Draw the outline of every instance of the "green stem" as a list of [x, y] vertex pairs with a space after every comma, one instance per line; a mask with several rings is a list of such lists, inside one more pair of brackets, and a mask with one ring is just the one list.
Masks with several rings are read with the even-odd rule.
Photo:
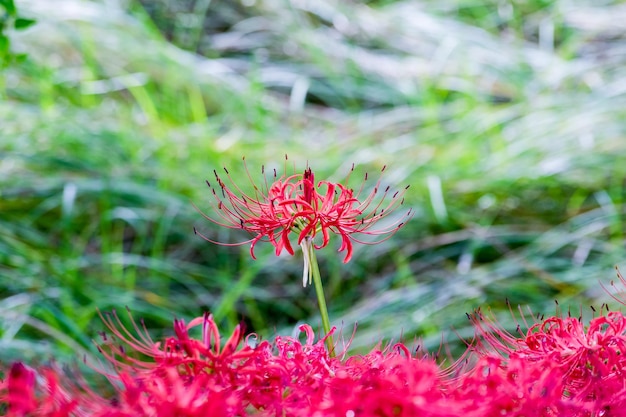
[[322, 282], [314, 246], [312, 245], [307, 245], [309, 251], [310, 269], [318, 301], [320, 312], [323, 330], [326, 336], [326, 344], [330, 357], [335, 357], [333, 337], [330, 334], [330, 323], [323, 288]]

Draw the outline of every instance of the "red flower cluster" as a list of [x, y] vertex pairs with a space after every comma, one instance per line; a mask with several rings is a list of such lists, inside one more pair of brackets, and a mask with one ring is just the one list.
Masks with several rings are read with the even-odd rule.
[[[608, 312], [591, 320], [588, 326], [583, 325], [581, 318], [567, 317], [551, 317], [531, 326], [526, 333], [521, 332], [519, 339], [502, 331], [478, 313], [473, 319], [481, 337], [488, 347], [483, 346], [479, 351], [488, 352], [498, 351], [508, 358], [508, 369], [509, 373], [513, 363], [519, 363], [527, 369], [537, 369], [536, 381], [543, 381], [534, 384], [541, 388], [538, 392], [543, 399], [553, 397], [550, 402], [556, 404], [560, 398], [563, 406], [571, 407], [573, 403], [581, 406], [592, 416], [626, 415], [626, 411], [622, 414], [615, 414], [616, 410], [626, 410], [626, 316], [620, 312]], [[513, 377], [518, 378], [519, 372], [513, 372]], [[553, 415], [564, 415], [560, 412]]]
[[626, 408], [626, 359], [626, 317], [621, 313], [609, 313], [593, 319], [587, 327], [575, 318], [552, 317], [534, 325], [516, 337], [501, 330], [490, 320], [479, 314], [473, 316], [477, 329], [477, 338], [463, 358], [450, 368], [443, 369], [429, 356], [415, 356], [402, 344], [376, 349], [365, 355], [329, 357], [323, 340], [315, 341], [313, 329], [306, 325], [300, 327], [306, 338], [277, 337], [273, 344], [244, 336], [240, 327], [223, 343], [211, 315], [199, 317], [186, 324], [180, 320], [174, 321], [174, 335], [160, 342], [153, 341], [143, 327], [133, 323], [134, 332], [124, 328], [115, 314], [103, 317], [111, 335], [104, 338], [100, 349], [113, 371], [99, 371], [110, 379], [117, 392], [111, 399], [98, 394], [84, 382], [74, 382], [75, 375], [66, 375], [54, 366], [31, 369], [18, 362], [8, 368], [0, 385], [0, 413], [13, 417], [68, 417], [72, 416], [117, 417], [305, 416], [356, 417], [414, 416], [433, 417], [596, 417], [622, 417]]
[[[357, 234], [378, 235], [386, 235], [385, 239], [397, 231], [412, 214], [411, 209], [400, 219], [379, 229], [373, 229], [374, 225], [387, 217], [404, 202], [403, 197], [405, 190], [394, 192], [388, 200], [391, 193], [389, 186], [382, 190], [380, 178], [366, 197], [361, 196], [368, 178], [367, 174], [358, 192], [341, 184], [328, 181], [316, 181], [312, 170], [308, 167], [303, 174], [286, 175], [278, 176], [274, 169], [273, 182], [269, 185], [266, 177], [264, 188], [259, 188], [248, 173], [255, 195], [246, 194], [234, 181], [225, 168], [225, 173], [232, 186], [229, 188], [219, 175], [214, 171], [217, 187], [207, 181], [217, 202], [214, 208], [220, 219], [214, 219], [206, 215], [204, 217], [219, 225], [236, 229], [242, 229], [253, 235], [252, 239], [238, 244], [251, 243], [250, 251], [253, 258], [255, 245], [260, 241], [268, 241], [274, 246], [277, 256], [285, 249], [290, 255], [295, 254], [289, 235], [296, 235], [298, 245], [313, 244], [316, 249], [324, 248], [329, 242], [331, 232], [341, 237], [340, 252], [345, 251], [344, 262], [349, 262], [353, 253], [352, 242], [369, 243], [356, 238]], [[320, 234], [322, 241], [316, 244], [311, 242]], [[204, 236], [199, 235], [209, 241], [218, 243]]]

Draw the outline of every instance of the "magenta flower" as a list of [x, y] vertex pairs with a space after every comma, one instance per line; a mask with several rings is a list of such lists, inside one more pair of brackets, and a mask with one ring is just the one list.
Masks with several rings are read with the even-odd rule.
[[503, 415], [517, 417], [621, 417], [626, 406], [625, 363], [622, 359], [625, 316], [620, 312], [598, 317], [585, 327], [576, 319], [551, 317], [516, 337], [501, 330], [484, 316], [474, 316], [478, 333], [486, 343], [472, 348], [454, 365], [445, 369], [428, 356], [416, 357], [403, 343], [375, 349], [366, 354], [350, 356], [344, 351], [331, 358], [322, 338], [315, 341], [315, 333], [309, 325], [299, 326], [305, 337], [277, 337], [274, 343], [245, 337], [240, 326], [228, 337], [222, 338], [212, 317], [208, 314], [189, 321], [175, 320], [172, 336], [153, 341], [143, 325], [134, 323], [132, 329], [125, 329], [114, 313], [103, 317], [110, 333], [99, 346], [108, 365], [96, 368], [112, 382], [112, 388], [97, 391], [89, 387], [77, 371], [68, 374], [52, 364], [31, 368], [19, 363], [0, 367], [0, 414], [9, 417], [243, 417], [304, 416], [345, 417], [499, 417]]
[[575, 401], [564, 395], [566, 378], [561, 369], [549, 361], [530, 361], [515, 355], [507, 359], [494, 355], [489, 355], [479, 359], [472, 369], [460, 375], [456, 385], [451, 391], [450, 401], [455, 400], [460, 406], [456, 415], [490, 417], [510, 416], [519, 417], [590, 417], [585, 402]]
[[[503, 330], [491, 319], [479, 313], [472, 316], [477, 332], [477, 337], [474, 342], [473, 351], [491, 358], [507, 358], [509, 370], [513, 363], [523, 363], [522, 367], [543, 369], [544, 373], [529, 377], [529, 381], [534, 380], [539, 392], [544, 398], [547, 394], [546, 387], [561, 387], [556, 391], [550, 390], [555, 405], [557, 399], [569, 407], [573, 403], [592, 411], [592, 415], [607, 415], [605, 410], [614, 409], [616, 404], [626, 404], [626, 321], [626, 316], [620, 312], [607, 312], [595, 318], [585, 325], [581, 318], [553, 316], [532, 325], [525, 331], [519, 326], [517, 336]], [[519, 383], [520, 373], [516, 371], [515, 377]]]
[[[345, 251], [344, 264], [353, 256], [353, 242], [367, 244], [378, 243], [387, 239], [400, 228], [412, 214], [410, 208], [404, 215], [387, 225], [376, 228], [377, 224], [391, 215], [404, 201], [403, 195], [408, 186], [399, 191], [391, 192], [389, 186], [382, 190], [380, 178], [366, 196], [362, 195], [368, 179], [367, 175], [357, 192], [343, 184], [324, 180], [316, 182], [312, 169], [308, 168], [301, 174], [277, 176], [275, 170], [271, 185], [265, 177], [265, 186], [261, 189], [254, 183], [246, 166], [246, 173], [252, 184], [254, 195], [247, 194], [237, 185], [225, 168], [225, 173], [232, 186], [228, 186], [215, 171], [216, 186], [207, 181], [217, 202], [214, 206], [219, 220], [203, 214], [205, 218], [219, 225], [235, 229], [242, 229], [253, 235], [252, 239], [235, 245], [251, 243], [250, 252], [253, 259], [255, 245], [260, 241], [269, 241], [274, 247], [277, 256], [285, 249], [289, 254], [294, 255], [292, 236], [302, 248], [305, 258], [305, 276], [311, 248], [320, 249], [329, 244], [331, 234], [336, 234], [342, 239], [338, 252]], [[385, 236], [374, 242], [361, 240], [358, 235]], [[205, 240], [217, 243], [201, 234]]]
[[9, 371], [9, 376], [7, 385], [9, 409], [9, 412], [14, 415], [24, 415], [33, 412], [37, 406], [33, 390], [35, 386], [35, 373], [30, 369], [21, 363], [17, 362], [12, 365]]

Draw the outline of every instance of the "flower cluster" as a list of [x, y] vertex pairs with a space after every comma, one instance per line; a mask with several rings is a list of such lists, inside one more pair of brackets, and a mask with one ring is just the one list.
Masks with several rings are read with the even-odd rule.
[[[256, 185], [246, 167], [247, 174], [255, 194], [246, 193], [235, 183], [226, 169], [225, 174], [231, 184], [230, 188], [215, 170], [215, 185], [207, 181], [216, 200], [215, 209], [219, 219], [204, 215], [208, 220], [225, 227], [245, 230], [253, 236], [250, 240], [238, 244], [251, 243], [250, 251], [253, 258], [255, 245], [260, 241], [268, 241], [274, 246], [277, 256], [284, 250], [293, 256], [294, 250], [290, 237], [294, 235], [298, 245], [302, 246], [306, 257], [308, 246], [312, 245], [319, 250], [329, 244], [331, 232], [341, 237], [339, 252], [345, 251], [344, 262], [348, 262], [353, 254], [353, 242], [369, 243], [358, 238], [358, 234], [385, 236], [384, 240], [397, 231], [412, 214], [411, 209], [402, 217], [378, 229], [373, 227], [404, 203], [403, 195], [406, 189], [391, 192], [390, 187], [381, 188], [380, 178], [364, 197], [368, 177], [367, 173], [359, 190], [355, 191], [342, 184], [323, 180], [316, 182], [313, 170], [309, 167], [301, 174], [278, 176], [275, 170], [270, 184], [266, 178], [262, 189]], [[321, 236], [319, 243], [314, 242], [317, 236]], [[201, 235], [207, 240], [213, 242], [211, 238]], [[265, 178], [265, 168], [261, 171]], [[353, 165], [350, 174], [354, 171]]]
[[223, 342], [210, 314], [199, 317], [186, 324], [181, 320], [174, 321], [174, 335], [162, 341], [154, 342], [144, 327], [133, 322], [133, 332], [124, 328], [115, 313], [103, 316], [109, 331], [99, 346], [108, 366], [99, 369], [111, 382], [115, 392], [111, 398], [98, 394], [86, 384], [52, 366], [32, 369], [19, 362], [9, 366], [0, 385], [0, 409], [8, 416], [92, 417], [263, 416], [372, 417], [376, 416], [479, 417], [513, 416], [518, 417], [611, 417], [622, 416], [626, 406], [626, 361], [623, 356], [626, 340], [626, 315], [614, 312], [594, 318], [586, 327], [576, 318], [551, 317], [533, 325], [516, 337], [498, 328], [495, 322], [478, 313], [473, 316], [478, 336], [461, 360], [445, 369], [427, 355], [415, 356], [403, 343], [376, 349], [365, 355], [350, 356], [345, 352], [334, 358], [329, 356], [323, 339], [315, 341], [313, 329], [307, 325], [300, 326], [306, 341], [290, 337], [277, 337], [274, 344], [245, 336], [240, 326]]

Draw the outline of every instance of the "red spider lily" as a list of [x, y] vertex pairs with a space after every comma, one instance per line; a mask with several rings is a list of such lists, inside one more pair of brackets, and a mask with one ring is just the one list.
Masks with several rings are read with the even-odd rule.
[[584, 403], [568, 398], [563, 395], [565, 389], [564, 384], [566, 379], [560, 368], [549, 361], [529, 361], [522, 357], [514, 355], [507, 359], [488, 354], [480, 359], [472, 370], [461, 375], [458, 381], [458, 385], [451, 390], [451, 397], [459, 403], [458, 415], [489, 417], [509, 416], [518, 417], [589, 417], [588, 408]]
[[33, 412], [37, 406], [33, 392], [35, 384], [35, 372], [19, 362], [12, 365], [9, 372], [8, 385], [8, 389], [9, 415], [16, 415], [14, 416], [24, 415]]
[[[189, 374], [194, 375], [216, 367], [226, 362], [236, 362], [245, 360], [253, 354], [253, 350], [246, 344], [243, 348], [236, 350], [243, 340], [243, 330], [240, 324], [236, 327], [231, 336], [222, 347], [218, 329], [211, 315], [207, 314], [201, 317], [196, 318], [186, 325], [183, 320], [174, 319], [174, 328], [175, 336], [168, 338], [163, 342], [154, 342], [150, 337], [144, 325], [139, 326], [128, 313], [136, 336], [125, 328], [114, 310], [113, 314], [100, 315], [114, 337], [103, 335], [103, 343], [99, 345], [99, 350], [110, 363], [115, 365], [117, 371], [132, 372], [138, 372], [142, 370], [152, 372], [171, 367], [178, 368]], [[202, 339], [198, 340], [189, 337], [189, 331], [201, 325]], [[124, 345], [130, 348], [130, 352], [138, 353], [151, 359], [149, 361], [129, 355]]]
[[[391, 193], [389, 186], [382, 190], [380, 178], [367, 196], [361, 196], [365, 189], [368, 175], [357, 192], [340, 183], [325, 181], [316, 181], [312, 168], [307, 168], [303, 174], [285, 175], [278, 177], [275, 170], [272, 183], [268, 184], [264, 171], [265, 186], [261, 189], [253, 182], [246, 166], [246, 172], [254, 190], [254, 195], [246, 194], [236, 183], [225, 168], [225, 173], [232, 187], [228, 186], [215, 171], [216, 187], [207, 182], [217, 202], [214, 208], [220, 220], [202, 214], [205, 218], [219, 225], [236, 229], [242, 229], [253, 235], [252, 239], [238, 244], [251, 243], [250, 251], [253, 258], [255, 245], [260, 241], [268, 241], [274, 246], [277, 256], [285, 249], [292, 256], [294, 252], [290, 236], [294, 234], [297, 238], [297, 244], [302, 246], [306, 263], [307, 251], [311, 245], [316, 249], [321, 249], [329, 243], [331, 232], [341, 237], [339, 252], [345, 251], [344, 264], [351, 259], [353, 252], [353, 242], [371, 244], [358, 238], [358, 234], [384, 236], [386, 237], [373, 243], [378, 243], [388, 238], [399, 229], [412, 214], [412, 209], [396, 221], [379, 229], [373, 229], [376, 224], [387, 217], [404, 202], [403, 196], [406, 189]], [[321, 241], [317, 244], [313, 240], [321, 234]], [[216, 243], [207, 237], [200, 235], [207, 240]]]
[[[318, 416], [323, 417], [495, 417], [503, 415], [517, 417], [622, 417], [626, 401], [622, 337], [626, 318], [622, 313], [611, 313], [593, 320], [588, 327], [577, 324], [579, 320], [550, 317], [517, 338], [504, 332], [483, 316], [474, 318], [487, 343], [471, 350], [466, 356], [470, 364], [457, 366], [454, 372], [440, 367], [429, 357], [414, 357], [402, 343], [384, 349], [376, 348], [365, 355], [349, 356], [344, 352], [337, 358], [330, 357], [324, 339], [315, 340], [313, 329], [306, 324], [300, 327], [306, 338], [277, 337], [274, 345], [268, 342], [250, 343], [239, 326], [224, 342], [210, 314], [199, 317], [186, 324], [181, 320], [175, 320], [173, 336], [153, 342], [143, 326], [133, 322], [130, 330], [123, 327], [115, 314], [102, 316], [113, 336], [106, 336], [100, 349], [115, 370], [103, 373], [112, 381], [117, 393], [113, 398], [107, 398], [51, 365], [32, 369], [18, 362], [5, 370], [5, 378], [0, 383], [0, 414], [13, 417], [214, 417]], [[479, 356], [475, 361], [468, 356], [477, 352]], [[486, 350], [491, 344], [499, 353]]]
[[[109, 329], [114, 335], [117, 343], [113, 346], [109, 337], [101, 351], [116, 350], [116, 355], [106, 355], [119, 372], [117, 379], [123, 383], [115, 410], [119, 416], [133, 415], [168, 416], [176, 415], [195, 416], [257, 416], [266, 417], [280, 415], [292, 417], [317, 415], [328, 416], [453, 416], [444, 392], [444, 375], [432, 360], [413, 358], [406, 347], [400, 344], [387, 349], [374, 349], [371, 353], [342, 360], [330, 357], [324, 343], [325, 338], [316, 341], [313, 329], [306, 324], [299, 327], [306, 337], [304, 342], [292, 337], [277, 337], [274, 346], [265, 341], [253, 347], [242, 342], [241, 331], [237, 328], [221, 349], [218, 330], [210, 314], [194, 319], [187, 325], [177, 319], [174, 324], [174, 336], [168, 338], [162, 343], [154, 343], [142, 327], [133, 324], [134, 332], [126, 330], [114, 314], [105, 318]], [[202, 325], [201, 339], [191, 338], [188, 331], [198, 325]], [[147, 356], [142, 362], [131, 358], [133, 349]], [[119, 350], [118, 342], [131, 348], [129, 352]]]
[[[551, 391], [555, 398], [566, 399], [565, 406], [570, 407], [573, 401], [592, 414], [579, 414], [584, 415], [612, 416], [606, 411], [626, 402], [626, 329], [626, 317], [620, 312], [608, 312], [591, 320], [588, 325], [584, 325], [581, 318], [553, 316], [533, 324], [525, 332], [518, 326], [519, 336], [515, 336], [503, 330], [492, 320], [479, 313], [472, 316], [479, 337], [475, 342], [474, 351], [487, 357], [494, 357], [494, 350], [502, 357], [509, 358], [507, 367], [511, 368], [511, 361], [522, 362], [528, 367], [537, 367], [547, 371], [545, 378], [558, 378], [559, 392]], [[554, 387], [556, 383], [545, 383], [538, 385], [542, 387]], [[564, 415], [562, 413], [540, 415]], [[530, 380], [539, 378], [539, 373]]]
[[[36, 369], [30, 368], [19, 362], [12, 364], [8, 373], [8, 378], [0, 384], [0, 410], [6, 409], [8, 417], [42, 416], [50, 417], [89, 416], [98, 415], [99, 410], [107, 406], [109, 402], [98, 396], [88, 388], [72, 383], [70, 389], [65, 388], [61, 382], [70, 380], [66, 375], [62, 375], [58, 368], [54, 366], [47, 366]], [[88, 404], [88, 411], [83, 408]]]

